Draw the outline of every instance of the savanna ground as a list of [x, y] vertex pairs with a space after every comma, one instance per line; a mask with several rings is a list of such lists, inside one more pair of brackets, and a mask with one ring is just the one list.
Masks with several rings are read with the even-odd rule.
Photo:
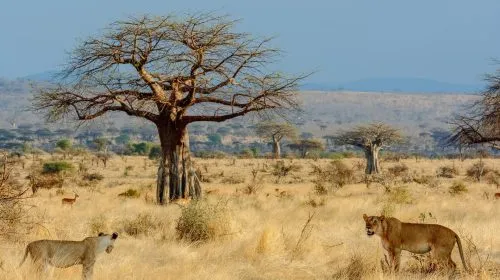
[[[365, 184], [362, 180], [363, 159], [342, 159], [343, 163], [356, 174], [342, 188], [334, 190], [322, 181], [331, 178], [317, 170], [327, 170], [331, 160], [284, 160], [284, 167], [294, 166], [289, 173], [278, 181], [273, 172], [274, 161], [263, 159], [194, 159], [202, 175], [204, 191], [203, 200], [197, 204], [172, 203], [163, 207], [154, 204], [156, 163], [144, 157], [114, 157], [108, 162], [107, 167], [92, 165], [90, 159], [71, 158], [76, 170], [65, 175], [64, 188], [60, 189], [42, 189], [24, 202], [29, 206], [28, 215], [36, 225], [27, 232], [20, 231], [16, 234], [0, 239], [0, 260], [4, 265], [0, 279], [35, 279], [30, 262], [26, 262], [21, 268], [17, 268], [28, 242], [40, 239], [60, 239], [79, 240], [102, 231], [120, 233], [112, 253], [100, 255], [94, 270], [94, 279], [448, 279], [447, 275], [425, 272], [425, 258], [416, 258], [407, 252], [403, 252], [401, 273], [397, 275], [384, 274], [379, 264], [382, 254], [379, 236], [370, 238], [366, 235], [362, 214], [377, 215], [384, 213], [405, 221], [443, 224], [457, 232], [462, 239], [467, 261], [474, 270], [474, 274], [465, 274], [456, 245], [452, 256], [459, 270], [457, 279], [499, 279], [500, 272], [500, 200], [494, 200], [494, 193], [499, 191], [493, 178], [484, 178], [478, 182], [466, 176], [467, 170], [479, 159], [453, 160], [406, 159], [400, 162], [381, 162], [385, 175], [393, 172], [394, 176], [380, 183]], [[50, 270], [50, 279], [80, 279], [81, 266]], [[34, 161], [27, 160], [25, 168], [17, 167], [13, 174], [24, 183]], [[78, 165], [89, 168], [81, 172], [102, 174], [103, 180], [83, 181]], [[455, 168], [458, 174], [447, 174], [454, 178], [436, 177], [438, 169], [443, 166]], [[60, 205], [62, 197], [73, 197], [73, 190], [81, 196], [72, 207]], [[493, 169], [500, 167], [500, 159], [483, 159], [486, 166]], [[403, 164], [409, 168], [388, 169]], [[455, 194], [449, 193], [452, 185], [456, 185]], [[42, 160], [49, 160], [51, 156], [43, 156]], [[459, 193], [464, 186], [468, 191]]]

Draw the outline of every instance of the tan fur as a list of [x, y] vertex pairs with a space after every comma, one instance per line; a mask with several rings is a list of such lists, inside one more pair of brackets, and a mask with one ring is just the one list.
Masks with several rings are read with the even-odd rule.
[[455, 242], [458, 244], [459, 251], [464, 268], [467, 270], [460, 239], [457, 234], [448, 228], [437, 224], [404, 223], [395, 218], [387, 218], [383, 216], [368, 216], [364, 213], [363, 218], [366, 223], [366, 230], [368, 235], [377, 235], [381, 237], [382, 246], [386, 250], [385, 261], [388, 266], [393, 270], [398, 271], [399, 269], [401, 249], [418, 254], [422, 254], [430, 252], [433, 260], [432, 269], [434, 269], [436, 264], [443, 264], [455, 271], [456, 265], [451, 258], [451, 255]]
[[65, 204], [71, 205], [72, 206], [76, 201], [76, 199], [80, 196], [77, 194], [76, 193], [74, 198], [64, 198], [63, 197], [62, 202], [63, 206]]
[[91, 279], [94, 265], [97, 255], [105, 251], [110, 254], [113, 249], [114, 243], [118, 236], [117, 232], [111, 235], [101, 233], [96, 237], [88, 237], [80, 241], [54, 240], [40, 240], [29, 243], [26, 248], [24, 257], [19, 266], [23, 264], [29, 253], [35, 266], [38, 272], [42, 271], [46, 271], [49, 265], [61, 268], [65, 268], [75, 265], [82, 265], [82, 279]]

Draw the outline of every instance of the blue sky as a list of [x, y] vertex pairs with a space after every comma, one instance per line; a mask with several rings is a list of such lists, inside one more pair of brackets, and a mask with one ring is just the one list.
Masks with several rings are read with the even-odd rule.
[[318, 70], [308, 82], [342, 82], [375, 77], [407, 77], [428, 78], [446, 82], [472, 84], [480, 83], [484, 73], [493, 71], [498, 65], [494, 65], [490, 59], [500, 57], [500, 0], [359, 0], [325, 1], [313, 0], [304, 1], [266, 0], [238, 1], [220, 0], [212, 1], [202, 0], [180, 1], [174, 0], [136, 1], [126, 0], [114, 1], [102, 0], [72, 1], [64, 0], [24, 1], [0, 0], [0, 17], [1, 35], [0, 48], [2, 63], [0, 69], [0, 77], [12, 78], [55, 69], [65, 62], [67, 52], [74, 47], [78, 39], [97, 34], [110, 22], [132, 15], [147, 13], [159, 15], [163, 14], [208, 11], [214, 11], [242, 19], [238, 29], [261, 36], [277, 36], [274, 44], [285, 51], [283, 59], [277, 66], [285, 72], [298, 73]]

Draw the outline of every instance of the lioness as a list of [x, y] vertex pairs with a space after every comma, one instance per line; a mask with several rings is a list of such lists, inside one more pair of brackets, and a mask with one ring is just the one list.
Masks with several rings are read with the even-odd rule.
[[91, 279], [94, 265], [97, 254], [105, 251], [111, 253], [114, 243], [118, 236], [116, 232], [111, 235], [102, 233], [95, 237], [88, 237], [80, 241], [54, 240], [40, 240], [29, 243], [26, 248], [24, 257], [19, 266], [20, 267], [26, 260], [28, 253], [30, 254], [33, 262], [37, 267], [38, 271], [42, 270], [46, 271], [49, 264], [56, 267], [64, 268], [79, 264], [83, 265], [82, 274], [82, 279]]
[[[456, 265], [451, 258], [451, 253], [453, 249], [455, 242], [458, 244], [459, 251], [464, 268], [467, 270], [464, 258], [461, 242], [457, 234], [450, 229], [437, 224], [404, 223], [395, 218], [387, 218], [383, 216], [368, 216], [364, 213], [363, 218], [366, 223], [366, 231], [368, 236], [377, 235], [381, 237], [382, 246], [386, 250], [385, 259], [391, 270], [399, 271], [401, 249], [414, 253], [423, 254], [430, 251], [432, 259], [449, 267], [455, 270]], [[432, 268], [435, 268], [436, 263], [432, 263]]]

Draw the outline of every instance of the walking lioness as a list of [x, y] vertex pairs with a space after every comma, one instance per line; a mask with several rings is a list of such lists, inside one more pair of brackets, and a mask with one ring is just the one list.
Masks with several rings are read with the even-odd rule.
[[114, 243], [118, 236], [117, 233], [110, 234], [99, 233], [98, 237], [88, 237], [80, 241], [54, 240], [40, 240], [29, 243], [26, 248], [24, 257], [19, 266], [23, 264], [26, 259], [28, 254], [30, 254], [33, 262], [36, 266], [38, 271], [46, 271], [48, 265], [64, 268], [80, 264], [83, 266], [82, 273], [82, 279], [91, 279], [94, 265], [97, 254], [104, 252], [111, 253]]
[[398, 271], [399, 269], [401, 250], [405, 250], [413, 253], [422, 254], [430, 252], [433, 260], [433, 270], [438, 262], [455, 270], [456, 265], [451, 258], [451, 255], [455, 242], [458, 244], [459, 251], [464, 268], [467, 270], [464, 258], [461, 242], [457, 234], [450, 229], [437, 224], [404, 223], [395, 218], [387, 218], [383, 216], [368, 216], [364, 213], [363, 218], [366, 223], [366, 231], [368, 236], [377, 235], [381, 237], [382, 246], [386, 250], [385, 259], [387, 265], [393, 270]]

